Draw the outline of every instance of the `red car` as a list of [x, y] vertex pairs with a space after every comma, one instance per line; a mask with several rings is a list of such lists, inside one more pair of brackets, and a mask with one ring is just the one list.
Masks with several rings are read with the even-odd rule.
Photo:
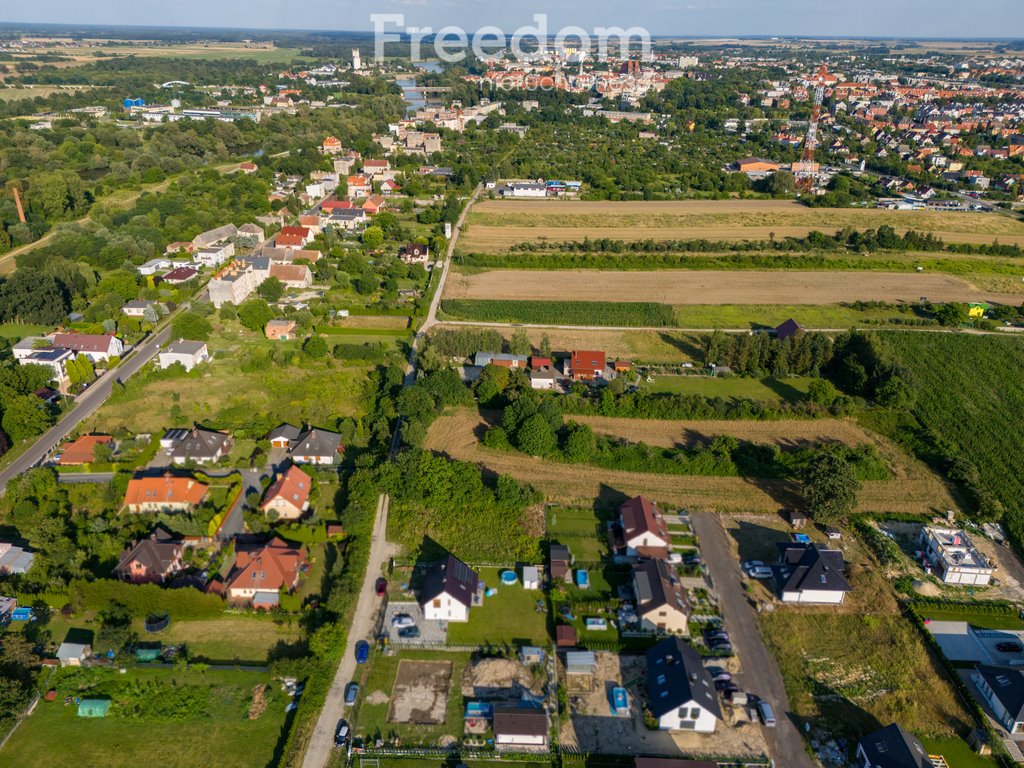
[[387, 579], [381, 577], [376, 580], [375, 585], [375, 592], [378, 597], [382, 597], [386, 594], [387, 590]]

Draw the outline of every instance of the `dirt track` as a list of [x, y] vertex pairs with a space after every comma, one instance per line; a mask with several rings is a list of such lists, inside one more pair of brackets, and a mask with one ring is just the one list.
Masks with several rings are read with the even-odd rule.
[[670, 271], [648, 272], [582, 270], [545, 272], [534, 270], [492, 270], [470, 275], [451, 273], [445, 291], [445, 298], [529, 300], [628, 301], [649, 301], [680, 305], [756, 304], [763, 305], [823, 305], [857, 301], [914, 302], [925, 296], [932, 301], [987, 301], [1006, 304], [1020, 304], [1019, 294], [985, 292], [956, 277], [932, 273], [857, 272], [840, 274], [825, 272], [757, 271]]
[[[542, 460], [516, 452], [487, 449], [478, 443], [488, 424], [476, 411], [462, 409], [437, 419], [429, 430], [425, 444], [427, 448], [460, 460], [473, 462], [498, 474], [508, 474], [532, 485], [546, 494], [548, 500], [572, 504], [592, 504], [596, 498], [608, 502], [621, 500], [622, 495], [645, 495], [665, 503], [679, 505], [693, 511], [768, 513], [801, 504], [797, 486], [790, 481], [731, 477], [675, 476], [620, 471]], [[894, 480], [865, 482], [859, 496], [858, 510], [932, 514], [956, 507], [940, 480], [921, 465], [899, 454], [898, 450], [871, 435], [885, 457], [897, 460]], [[786, 422], [771, 422], [777, 431], [775, 440], [787, 440]], [[709, 424], [722, 422], [675, 422], [704, 432]], [[620, 420], [631, 423], [633, 430], [643, 430], [646, 420]], [[744, 429], [742, 421], [736, 429]]]

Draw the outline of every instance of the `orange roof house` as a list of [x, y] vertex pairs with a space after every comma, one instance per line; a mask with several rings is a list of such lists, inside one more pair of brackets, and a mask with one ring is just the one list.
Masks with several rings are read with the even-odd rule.
[[569, 359], [566, 374], [576, 381], [586, 381], [603, 376], [606, 365], [606, 354], [602, 351], [573, 351]]
[[298, 584], [301, 575], [309, 566], [304, 550], [293, 546], [276, 537], [265, 545], [239, 545], [233, 570], [226, 586], [227, 599], [236, 604], [250, 604], [255, 607], [270, 609], [279, 604], [279, 592], [293, 590]]
[[368, 214], [375, 214], [385, 207], [386, 203], [385, 199], [379, 195], [372, 195], [361, 206], [364, 211]]
[[275, 237], [275, 245], [279, 247], [301, 247], [307, 245], [313, 238], [312, 234], [308, 228], [304, 227], [300, 227], [288, 226], [283, 228]]
[[637, 496], [622, 504], [619, 509], [621, 526], [627, 555], [661, 558], [666, 557], [669, 551], [669, 537], [663, 515], [656, 504], [645, 497]]
[[326, 154], [335, 154], [341, 151], [342, 147], [342, 142], [337, 137], [329, 136], [322, 141], [322, 151]]
[[208, 490], [208, 486], [197, 481], [190, 477], [181, 477], [167, 473], [162, 476], [133, 478], [128, 484], [124, 504], [128, 511], [137, 513], [148, 512], [161, 512], [188, 511], [201, 503]]
[[111, 444], [113, 439], [110, 435], [83, 435], [73, 442], [65, 445], [59, 462], [63, 466], [88, 464], [95, 460], [94, 451], [96, 446], [100, 444]]
[[306, 473], [296, 466], [291, 466], [288, 470], [278, 476], [272, 485], [268, 488], [260, 508], [266, 513], [275, 512], [280, 519], [298, 519], [309, 506], [309, 497], [311, 486], [311, 479]]

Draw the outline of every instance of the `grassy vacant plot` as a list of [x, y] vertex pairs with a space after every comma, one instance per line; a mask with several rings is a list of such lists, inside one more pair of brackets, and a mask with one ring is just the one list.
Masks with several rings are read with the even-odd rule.
[[717, 397], [728, 399], [750, 399], [768, 402], [796, 402], [805, 398], [808, 387], [812, 379], [808, 377], [795, 377], [778, 380], [774, 379], [761, 380], [745, 377], [734, 377], [716, 378], [704, 376], [687, 376], [655, 375], [653, 381], [644, 383], [642, 387], [654, 393], [691, 394], [712, 398]]
[[1015, 614], [1002, 615], [989, 613], [982, 610], [973, 610], [969, 607], [963, 606], [940, 606], [920, 605], [916, 611], [925, 619], [940, 621], [964, 621], [974, 626], [982, 628], [1019, 631], [1024, 629], [1024, 621]]
[[68, 92], [84, 90], [92, 90], [91, 87], [84, 88], [71, 86], [64, 87], [60, 86], [51, 86], [38, 85], [34, 86], [30, 86], [11, 88], [0, 88], [0, 101], [11, 101], [49, 96], [55, 93], [62, 92]]
[[[119, 675], [116, 670], [97, 670], [87, 678], [96, 682], [91, 695], [111, 698], [114, 703], [106, 719], [78, 718], [75, 707], [63, 705], [63, 695], [69, 695], [78, 688], [60, 683], [80, 678], [68, 676], [73, 670], [59, 671], [54, 679], [61, 694], [55, 702], [40, 702], [34, 713], [24, 721], [0, 753], [0, 764], [28, 768], [45, 768], [58, 764], [100, 768], [136, 768], [157, 763], [166, 768], [195, 768], [199, 756], [215, 756], [218, 767], [243, 768], [276, 764], [278, 758], [275, 753], [285, 720], [286, 699], [269, 674], [227, 671], [146, 670]], [[259, 707], [253, 697], [256, 687], [263, 702]]]
[[760, 615], [763, 633], [781, 668], [790, 705], [798, 717], [819, 723], [835, 734], [858, 735], [894, 721], [915, 732], [944, 738], [968, 731], [971, 721], [937, 661], [933, 658], [915, 628], [898, 614], [865, 616], [819, 612], [780, 610]]
[[[393, 656], [376, 655], [364, 682], [358, 712], [354, 722], [354, 732], [372, 738], [378, 736], [390, 740], [393, 736], [401, 739], [403, 745], [433, 745], [456, 738], [461, 737], [463, 728], [463, 710], [460, 683], [463, 671], [470, 659], [470, 653], [452, 653], [432, 651], [403, 651]], [[444, 722], [434, 725], [390, 722], [388, 718], [394, 695], [399, 668], [404, 661], [415, 662], [442, 662], [451, 664], [451, 674], [447, 684], [447, 699], [445, 707]]]
[[186, 644], [190, 658], [214, 662], [232, 663], [236, 660], [261, 664], [266, 662], [271, 651], [275, 651], [276, 655], [287, 654], [287, 649], [299, 641], [299, 628], [293, 623], [290, 627], [286, 624], [279, 625], [268, 619], [233, 616], [221, 619], [198, 621], [172, 621], [167, 630], [155, 635], [146, 635], [142, 629], [142, 620], [138, 621], [136, 630], [141, 638], [160, 642], [166, 645]]
[[572, 303], [588, 301], [622, 302], [641, 296], [647, 301], [675, 305], [761, 304], [822, 305], [860, 301], [915, 302], [925, 295], [933, 301], [989, 301], [1001, 303], [1020, 303], [1018, 294], [992, 294], [980, 291], [957, 277], [932, 273], [863, 272], [837, 280], [833, 273], [813, 271], [659, 271], [655, 272], [585, 271], [491, 270], [470, 275], [454, 273], [445, 286], [445, 299], [510, 300], [543, 302], [572, 298]]
[[[543, 492], [549, 501], [573, 505], [621, 502], [623, 496], [645, 495], [666, 503], [698, 511], [776, 512], [780, 507], [799, 505], [800, 499], [796, 486], [789, 481], [752, 478], [663, 475], [612, 470], [543, 460], [514, 452], [489, 449], [480, 444], [478, 436], [484, 432], [486, 422], [476, 410], [460, 409], [445, 415], [435, 421], [428, 432], [425, 447], [464, 461], [471, 461], [499, 474], [507, 474], [529, 483]], [[872, 435], [895, 477], [888, 481], [865, 481], [858, 498], [860, 511], [904, 512], [918, 514], [954, 508], [953, 502], [941, 481], [920, 464], [907, 458], [888, 442]], [[816, 422], [772, 422], [765, 428], [779, 441], [805, 440]], [[677, 422], [676, 432], [681, 433], [683, 423], [701, 435], [712, 424], [719, 429], [751, 430], [759, 428], [756, 422], [699, 422]], [[636, 434], [649, 434], [656, 422], [645, 420], [621, 420], [625, 428]]]
[[542, 201], [485, 201], [476, 205], [468, 217], [469, 226], [459, 241], [464, 251], [500, 252], [520, 242], [550, 243], [605, 238], [629, 241], [703, 239], [718, 241], [767, 240], [772, 233], [778, 238], [806, 236], [811, 229], [830, 233], [848, 226], [862, 230], [888, 224], [901, 233], [908, 230], [932, 233], [950, 242], [990, 243], [997, 238], [1000, 242], [1024, 244], [1024, 223], [996, 214], [957, 212], [897, 211], [877, 209], [810, 209], [792, 201], [732, 200], [722, 201], [628, 202]]
[[597, 562], [608, 554], [607, 522], [615, 516], [609, 508], [599, 509], [580, 507], [554, 507], [547, 510], [547, 525], [548, 537], [552, 543], [566, 544], [578, 562]]
[[38, 335], [47, 333], [52, 330], [51, 326], [6, 323], [0, 325], [0, 338], [16, 339], [34, 335]]
[[539, 590], [525, 590], [519, 580], [515, 585], [507, 586], [500, 583], [499, 574], [504, 569], [494, 568], [480, 568], [479, 575], [488, 587], [497, 587], [497, 595], [485, 598], [482, 605], [470, 609], [468, 623], [448, 623], [448, 642], [457, 645], [501, 645], [505, 644], [528, 645], [546, 645], [548, 641], [546, 614], [535, 611], [537, 600], [544, 596]]

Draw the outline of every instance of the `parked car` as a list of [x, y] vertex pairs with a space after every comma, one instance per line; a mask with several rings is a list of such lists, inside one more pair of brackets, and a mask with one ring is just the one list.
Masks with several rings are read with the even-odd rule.
[[671, 552], [667, 558], [667, 562], [671, 564], [681, 564], [683, 561], [682, 555], [676, 552]]
[[773, 728], [776, 724], [776, 722], [773, 710], [771, 706], [767, 701], [759, 700], [757, 704], [758, 713], [765, 727]]
[[702, 559], [699, 554], [694, 554], [684, 557], [684, 564], [689, 565], [699, 565], [703, 563]]
[[376, 580], [375, 585], [375, 592], [378, 597], [382, 597], [386, 594], [387, 590], [387, 579], [381, 577]]
[[398, 634], [400, 638], [413, 639], [420, 637], [420, 631], [418, 627], [414, 626], [406, 627], [399, 630]]
[[997, 651], [1004, 653], [1018, 653], [1024, 650], [1024, 646], [1017, 642], [1007, 641], [1005, 642], [1000, 642], [995, 646]]
[[356, 660], [358, 664], [363, 664], [368, 660], [370, 649], [369, 642], [362, 640], [355, 645]]
[[728, 672], [719, 668], [709, 668], [709, 671], [712, 675], [713, 682], [728, 681], [732, 679], [732, 675]]
[[347, 747], [350, 737], [350, 728], [348, 722], [344, 719], [340, 719], [337, 725], [334, 740], [335, 746], [341, 748]]
[[393, 616], [391, 621], [392, 627], [399, 629], [407, 627], [415, 626], [415, 620], [409, 614], [399, 613]]
[[742, 563], [742, 568], [747, 571], [755, 568], [764, 567], [765, 563], [759, 560], [749, 560]]
[[351, 706], [355, 704], [357, 699], [360, 687], [358, 683], [354, 681], [351, 681], [346, 688], [344, 701], [347, 706]]
[[773, 573], [771, 568], [762, 566], [760, 567], [751, 568], [748, 572], [748, 577], [755, 579], [768, 579], [772, 577]]
[[738, 686], [730, 680], [725, 681], [715, 681], [715, 689], [720, 692], [726, 692], [732, 690], [739, 690]]

